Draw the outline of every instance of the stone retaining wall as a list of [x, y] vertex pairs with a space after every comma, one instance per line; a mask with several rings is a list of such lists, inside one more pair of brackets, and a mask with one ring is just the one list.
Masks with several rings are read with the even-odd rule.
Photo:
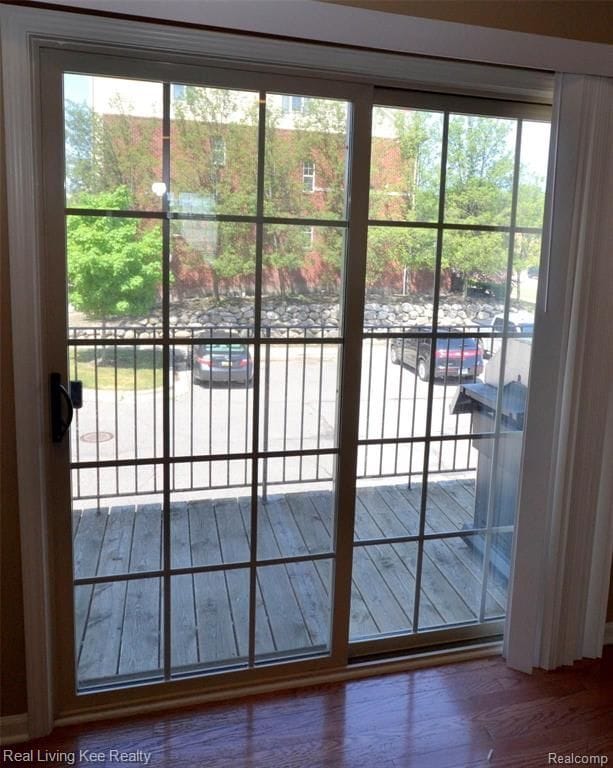
[[[275, 298], [262, 300], [262, 327], [270, 327], [271, 335], [296, 336], [321, 335], [324, 326], [324, 335], [337, 335], [339, 323], [339, 303], [324, 299], [312, 298], [306, 300]], [[253, 299], [227, 299], [216, 304], [203, 301], [193, 301], [170, 307], [170, 327], [191, 332], [200, 329], [230, 328], [237, 329], [252, 327], [254, 320]], [[370, 299], [365, 303], [364, 322], [365, 327], [381, 330], [431, 324], [433, 308], [432, 302], [422, 298], [394, 297], [378, 301]], [[489, 300], [471, 299], [465, 303], [455, 297], [444, 297], [439, 302], [439, 324], [443, 326], [461, 326], [473, 324], [475, 320], [485, 321], [503, 311], [503, 305]], [[105, 324], [108, 335], [118, 339], [124, 336], [151, 337], [154, 328], [159, 331], [161, 324], [161, 312], [156, 312], [144, 318], [126, 318]], [[76, 315], [71, 315], [69, 325], [74, 334], [80, 337], [101, 336], [101, 323], [95, 323]]]

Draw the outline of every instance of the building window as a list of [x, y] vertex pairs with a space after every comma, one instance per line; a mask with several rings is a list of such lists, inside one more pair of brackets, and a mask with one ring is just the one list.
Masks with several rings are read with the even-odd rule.
[[226, 162], [226, 143], [224, 138], [220, 136], [215, 136], [212, 140], [212, 159], [213, 165], [220, 167], [225, 166]]
[[304, 230], [304, 244], [303, 246], [305, 251], [310, 251], [313, 249], [314, 241], [314, 226], [305, 226], [303, 232]]
[[284, 114], [295, 113], [302, 113], [305, 111], [306, 103], [306, 98], [302, 96], [282, 95], [282, 110]]
[[309, 161], [303, 161], [303, 168], [302, 172], [303, 178], [303, 188], [305, 192], [313, 192], [315, 188], [315, 167], [313, 161], [307, 160]]

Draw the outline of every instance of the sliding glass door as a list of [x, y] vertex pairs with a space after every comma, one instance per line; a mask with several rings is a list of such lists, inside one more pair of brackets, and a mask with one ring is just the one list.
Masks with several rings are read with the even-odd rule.
[[68, 705], [138, 695], [138, 687], [151, 684], [191, 692], [343, 667], [350, 657], [499, 632], [505, 609], [538, 266], [547, 126], [542, 108], [384, 91], [335, 81], [69, 53], [50, 53], [43, 78], [49, 304], [61, 309], [50, 316], [47, 357], [57, 396], [73, 402], [56, 405], [57, 429], [51, 449], [59, 666]]
[[549, 124], [528, 118], [539, 111], [509, 109], [508, 105], [382, 94], [373, 109], [367, 265], [366, 270], [359, 438], [350, 638], [357, 652], [499, 633], [505, 612], [538, 274]]

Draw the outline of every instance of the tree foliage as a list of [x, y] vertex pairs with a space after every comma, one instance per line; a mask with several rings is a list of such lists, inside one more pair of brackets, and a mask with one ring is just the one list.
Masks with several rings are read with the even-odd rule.
[[[103, 320], [117, 316], [142, 314], [150, 311], [155, 303], [161, 278], [161, 239], [159, 229], [140, 225], [138, 219], [102, 216], [73, 215], [68, 217], [67, 230], [67, 248], [69, 300], [74, 307], [94, 319]], [[77, 200], [83, 208], [129, 209], [132, 205], [130, 194], [125, 187], [119, 187], [113, 192], [103, 192], [96, 194], [82, 193]]]
[[[370, 288], [399, 285], [400, 276], [434, 271], [440, 199], [443, 117], [441, 113], [376, 107], [372, 148], [370, 218], [378, 222], [369, 229], [366, 280]], [[180, 213], [254, 216], [257, 212], [259, 95], [219, 88], [186, 86], [181, 97], [172, 100], [170, 208]], [[272, 218], [339, 220], [346, 218], [348, 119], [346, 102], [327, 99], [303, 98], [300, 108], [288, 114], [278, 96], [267, 99], [263, 175], [263, 213]], [[161, 179], [161, 120], [134, 116], [129, 105], [116, 97], [110, 115], [95, 114], [88, 106], [66, 103], [67, 189], [71, 204], [78, 199], [80, 206], [159, 208], [159, 201], [151, 192], [151, 178]], [[510, 226], [511, 216], [515, 121], [480, 116], [450, 115], [448, 126], [444, 199], [444, 222], [468, 226]], [[209, 280], [216, 294], [253, 289], [255, 270], [255, 225], [247, 223], [192, 219], [172, 222], [172, 269], [175, 291], [209, 290]], [[344, 261], [343, 228], [315, 226], [313, 239], [308, 225], [275, 223], [264, 226], [262, 256], [265, 276], [276, 275], [276, 284], [283, 294], [302, 289], [306, 274], [311, 286], [337, 290]], [[496, 232], [444, 230], [441, 267], [458, 288], [476, 280], [505, 284], [509, 248], [507, 236]], [[524, 227], [540, 227], [543, 213], [542, 181], [522, 172], [517, 203], [517, 224]], [[516, 234], [513, 270], [517, 273], [538, 263], [538, 244], [533, 236]], [[147, 248], [149, 234], [130, 223], [129, 238]], [[114, 312], [125, 311], [126, 299], [114, 302]], [[75, 304], [85, 302], [75, 285]], [[385, 226], [387, 221], [402, 222], [407, 226]]]

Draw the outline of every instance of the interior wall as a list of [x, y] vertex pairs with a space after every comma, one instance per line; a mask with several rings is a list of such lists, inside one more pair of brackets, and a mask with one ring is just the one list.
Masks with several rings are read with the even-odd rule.
[[[0, 287], [0, 325], [2, 332], [0, 352], [0, 412], [1, 456], [0, 479], [0, 628], [0, 716], [20, 714], [27, 709], [20, 544], [15, 453], [16, 437], [13, 403], [13, 382], [7, 227], [5, 153], [3, 123], [0, 119], [0, 260], [1, 264]], [[2, 95], [2, 80], [0, 75], [0, 104]]]
[[613, 4], [608, 0], [531, 0], [527, 3], [520, 0], [323, 0], [335, 4], [348, 5], [367, 9], [440, 20], [578, 40], [613, 44]]
[[[15, 451], [16, 436], [13, 409], [13, 386], [7, 230], [5, 191], [5, 166], [3, 124], [0, 120], [0, 249], [1, 265], [0, 320], [2, 335], [0, 366], [0, 427], [2, 436], [0, 502], [0, 627], [0, 716], [23, 713], [27, 709], [22, 590]], [[460, 21], [488, 26], [499, 26], [503, 7], [509, 7], [509, 2], [465, 2], [390, 0], [383, 3], [372, 0], [348, 0], [348, 4], [453, 21]], [[579, 18], [569, 6], [582, 6], [582, 18], [572, 33], [576, 38], [610, 43], [613, 21], [608, 27], [585, 10], [585, 5], [610, 5], [605, 3], [579, 2], [562, 3], [552, 0], [545, 3], [522, 3], [522, 16], [526, 18], [526, 6], [546, 5], [548, 10], [557, 4], [569, 10], [567, 20]], [[543, 29], [542, 19], [531, 13], [531, 31], [543, 34], [554, 34]], [[608, 621], [613, 621], [613, 573], [612, 569], [608, 614]], [[492, 25], [492, 13], [498, 21]], [[613, 4], [608, 10], [613, 14]], [[550, 19], [548, 29], [553, 28]]]

